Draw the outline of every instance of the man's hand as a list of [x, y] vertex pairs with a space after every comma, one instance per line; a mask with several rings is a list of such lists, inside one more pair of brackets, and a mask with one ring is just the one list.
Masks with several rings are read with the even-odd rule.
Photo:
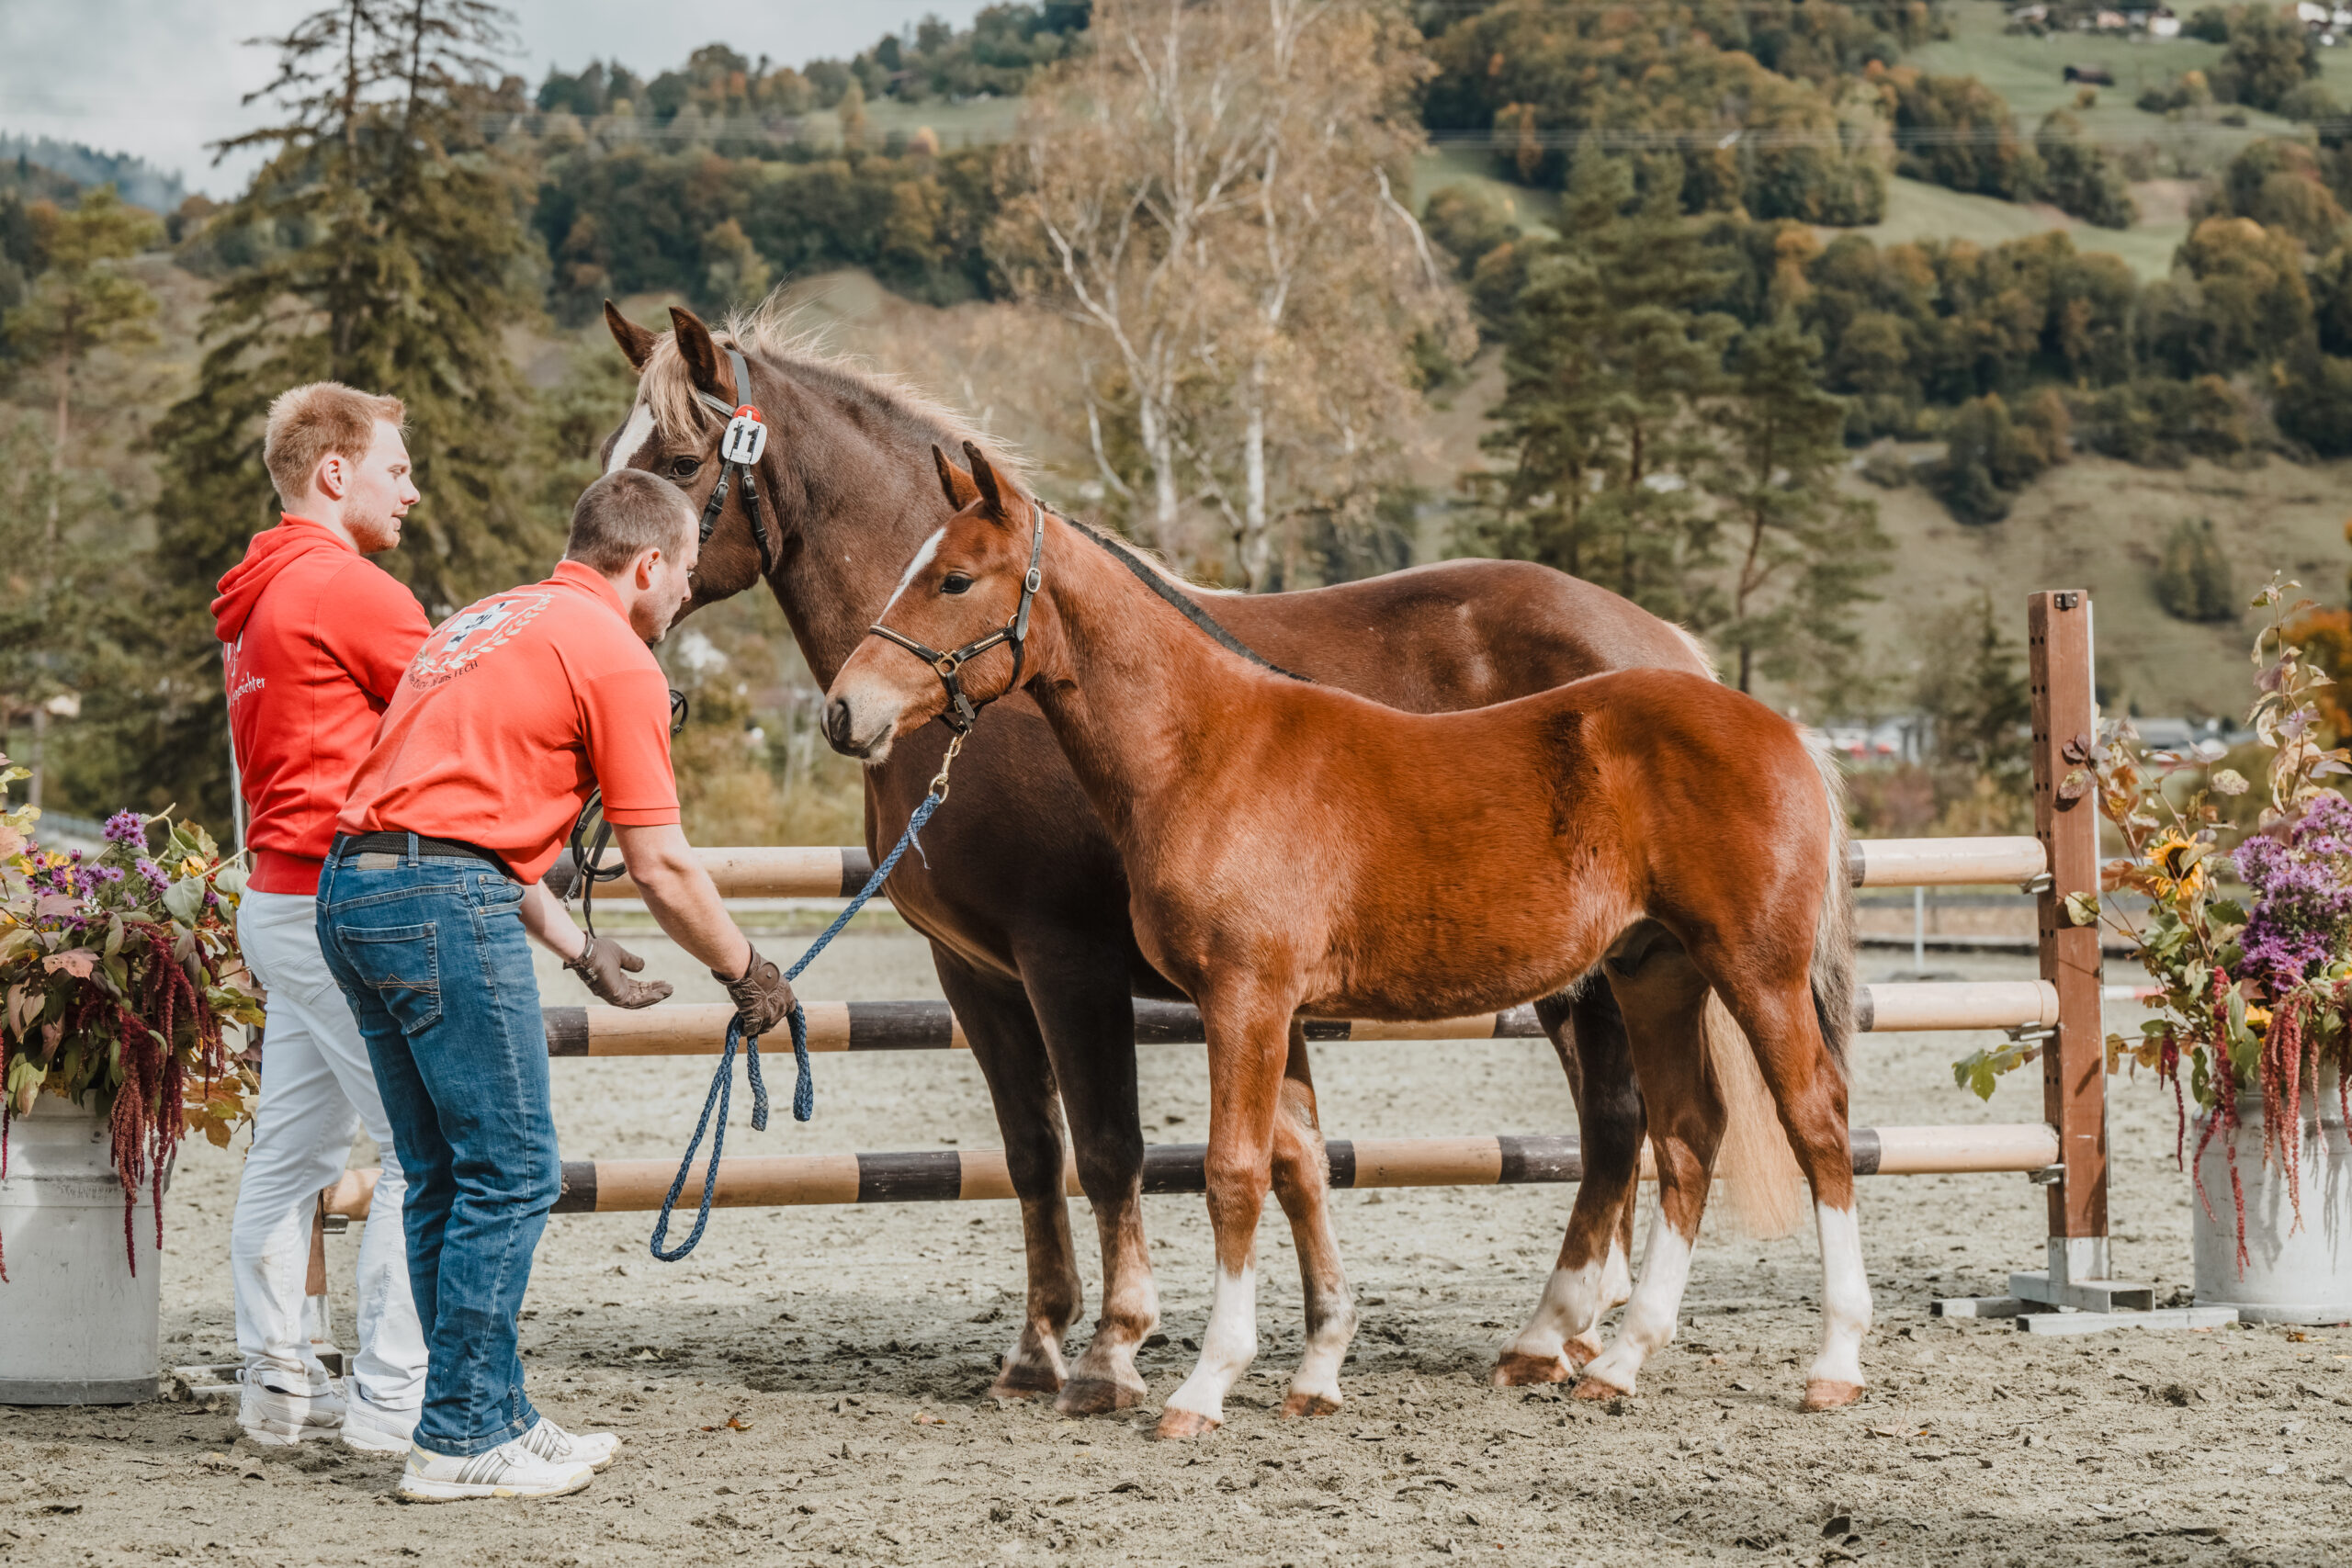
[[673, 987], [665, 981], [646, 982], [628, 977], [644, 967], [644, 960], [606, 936], [589, 937], [585, 950], [565, 964], [602, 1002], [626, 1009], [640, 1009], [659, 1002], [673, 994]]
[[752, 948], [746, 971], [734, 978], [717, 969], [711, 974], [724, 985], [737, 1009], [737, 1015], [746, 1034], [764, 1035], [784, 1021], [796, 1004], [793, 990], [775, 964], [761, 957]]

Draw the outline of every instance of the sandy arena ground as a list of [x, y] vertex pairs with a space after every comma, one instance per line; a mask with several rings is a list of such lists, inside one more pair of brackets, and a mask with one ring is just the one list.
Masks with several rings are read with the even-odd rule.
[[[623, 1433], [621, 1461], [583, 1494], [550, 1504], [395, 1505], [396, 1464], [323, 1443], [261, 1450], [238, 1440], [231, 1413], [164, 1403], [126, 1409], [0, 1410], [0, 1562], [106, 1563], [176, 1558], [261, 1563], [988, 1563], [1651, 1562], [2339, 1563], [2352, 1560], [2352, 1329], [2030, 1338], [1999, 1323], [1929, 1319], [1930, 1296], [1991, 1293], [2041, 1258], [2042, 1195], [2015, 1175], [1868, 1181], [1861, 1217], [1878, 1315], [1864, 1358], [1873, 1388], [1857, 1409], [1808, 1418], [1794, 1408], [1818, 1330], [1813, 1239], [1760, 1243], [1714, 1230], [1702, 1242], [1678, 1341], [1656, 1358], [1637, 1396], [1603, 1408], [1485, 1384], [1496, 1348], [1527, 1314], [1555, 1251], [1570, 1195], [1553, 1188], [1340, 1194], [1334, 1201], [1363, 1316], [1338, 1416], [1288, 1424], [1274, 1414], [1300, 1344], [1299, 1295], [1285, 1225], [1271, 1202], [1262, 1236], [1261, 1356], [1216, 1436], [1186, 1446], [1148, 1440], [1156, 1406], [1084, 1423], [981, 1398], [1018, 1310], [1021, 1249], [1011, 1203], [718, 1212], [699, 1251], [677, 1266], [650, 1259], [643, 1214], [555, 1218], [541, 1247], [523, 1331], [534, 1396], [565, 1424]], [[1544, 1043], [1327, 1045], [1317, 1060], [1326, 1127], [1337, 1136], [1570, 1130], [1569, 1096]], [[913, 1055], [818, 1058], [818, 1120], [752, 1134], [739, 1093], [732, 1149], [745, 1153], [993, 1146], [998, 1138], [978, 1075], [968, 1059]], [[568, 1156], [676, 1157], [703, 1099], [707, 1062], [558, 1062], [558, 1118]], [[167, 1364], [232, 1358], [226, 1243], [238, 1158], [197, 1144], [183, 1158], [172, 1200], [164, 1318]], [[2186, 1292], [2188, 1181], [2173, 1170], [2170, 1096], [2124, 1087], [2115, 1106], [2117, 1272]], [[1987, 1108], [1950, 1084], [1960, 1036], [1865, 1036], [1857, 1046], [1858, 1124], [2035, 1119], [2039, 1080], [2013, 1079]], [[1196, 1196], [1150, 1204], [1168, 1338], [1141, 1361], [1156, 1399], [1180, 1382], [1208, 1305], [1208, 1226]], [[802, 985], [809, 997], [937, 996], [923, 944], [883, 930], [845, 937]], [[1161, 1047], [1148, 1054], [1144, 1092], [1151, 1137], [1197, 1142], [1207, 1119], [1199, 1053]], [[718, 999], [707, 977], [658, 942], [642, 943], [687, 999]], [[2030, 974], [2027, 961], [1953, 958], [1937, 964], [1986, 977]], [[356, 1232], [330, 1242], [344, 1323]], [[582, 1000], [575, 982], [546, 970], [548, 1000]], [[1864, 976], [1880, 978], [1910, 955], [1874, 952]]]

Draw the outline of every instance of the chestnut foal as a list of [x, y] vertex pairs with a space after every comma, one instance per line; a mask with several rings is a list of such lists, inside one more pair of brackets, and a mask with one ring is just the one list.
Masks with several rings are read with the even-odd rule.
[[[825, 727], [836, 749], [878, 764], [899, 739], [957, 704], [986, 704], [1019, 682], [1037, 702], [1125, 863], [1136, 935], [1149, 961], [1193, 997], [1206, 1024], [1212, 1100], [1205, 1177], [1218, 1265], [1210, 1322], [1197, 1367], [1166, 1404], [1160, 1434], [1190, 1437], [1220, 1424], [1223, 1398], [1255, 1356], [1254, 1239], [1271, 1175], [1292, 1025], [1299, 1014], [1408, 1021], [1496, 1010], [1562, 990], [1599, 964], [1625, 1016], [1662, 1191], [1640, 1278], [1617, 1339], [1583, 1371], [1582, 1398], [1632, 1391], [1642, 1361], [1672, 1336], [1725, 1115], [1698, 1027], [1713, 991], [1746, 1033], [1814, 1197], [1825, 1269], [1823, 1346], [1806, 1381], [1805, 1408], [1834, 1408], [1859, 1396], [1870, 1300], [1855, 1219], [1843, 1072], [1826, 1046], [1807, 975], [1834, 934], [1843, 832], [1824, 768], [1792, 725], [1752, 699], [1699, 677], [1655, 670], [1606, 674], [1482, 710], [1417, 716], [1296, 679], [1219, 645], [1145, 581], [1150, 566], [1014, 492], [967, 443], [978, 497], [916, 553], [895, 597], [831, 684]], [[1589, 1335], [1604, 1308], [1608, 1246], [1638, 1171], [1625, 1158], [1587, 1171], [1561, 1265], [1515, 1351], [1533, 1355]], [[1293, 1415], [1331, 1410], [1356, 1314], [1338, 1269], [1308, 1283], [1306, 1350], [1284, 1406]]]

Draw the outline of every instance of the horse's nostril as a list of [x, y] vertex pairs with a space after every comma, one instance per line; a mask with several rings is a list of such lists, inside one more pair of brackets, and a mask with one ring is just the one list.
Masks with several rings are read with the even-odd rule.
[[823, 730], [829, 742], [838, 750], [846, 749], [851, 736], [851, 718], [849, 706], [844, 699], [836, 697], [828, 704], [822, 722]]

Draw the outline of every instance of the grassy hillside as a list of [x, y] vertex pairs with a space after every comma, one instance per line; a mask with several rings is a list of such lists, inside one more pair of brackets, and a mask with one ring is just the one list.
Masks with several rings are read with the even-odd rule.
[[1932, 495], [1917, 487], [1888, 492], [1854, 481], [1854, 491], [1877, 499], [1883, 525], [1896, 545], [1894, 573], [1879, 583], [1882, 600], [1864, 614], [1870, 643], [1895, 669], [1908, 668], [1915, 659], [1911, 630], [1924, 611], [1990, 591], [1996, 605], [2017, 611], [2012, 628], [2022, 637], [2022, 596], [2041, 588], [2087, 587], [2098, 604], [2098, 657], [2104, 697], [2115, 712], [2127, 701], [2143, 713], [2240, 716], [2249, 698], [2247, 650], [2256, 622], [2195, 626], [2172, 618], [2156, 604], [2152, 585], [2165, 535], [2183, 519], [2211, 518], [2230, 557], [2244, 598], [2275, 570], [2287, 571], [2322, 602], [2343, 604], [2352, 556], [2343, 534], [2352, 505], [2352, 462], [2300, 466], [2274, 458], [2252, 469], [2232, 470], [2199, 462], [2179, 471], [2143, 468], [2096, 457], [2076, 457], [2022, 492], [2007, 520], [1983, 527], [1957, 524]]
[[1881, 223], [1854, 230], [1820, 229], [1825, 241], [1840, 233], [1860, 233], [1881, 244], [1963, 239], [1988, 245], [2054, 230], [2067, 231], [2078, 251], [2116, 254], [2144, 282], [2169, 273], [2174, 254], [2188, 233], [2187, 208], [2193, 184], [2175, 179], [2142, 181], [2132, 187], [2142, 220], [2127, 231], [2103, 229], [2069, 216], [2048, 203], [2015, 203], [1900, 177], [1889, 180], [1886, 217]]

